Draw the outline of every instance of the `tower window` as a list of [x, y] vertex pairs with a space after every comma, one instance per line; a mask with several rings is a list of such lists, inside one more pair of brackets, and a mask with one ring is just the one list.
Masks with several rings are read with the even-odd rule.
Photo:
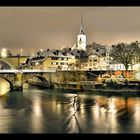
[[99, 49], [96, 49], [96, 52], [99, 52]]

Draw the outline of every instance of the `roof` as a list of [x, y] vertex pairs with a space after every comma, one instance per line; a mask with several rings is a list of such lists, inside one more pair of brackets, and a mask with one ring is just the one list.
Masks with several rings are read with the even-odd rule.
[[53, 50], [49, 51], [45, 51], [38, 55], [31, 57], [29, 57], [30, 61], [34, 62], [43, 61], [47, 58], [50, 57], [60, 57], [67, 58], [71, 58], [75, 55], [73, 55], [69, 53], [63, 53], [59, 50]]

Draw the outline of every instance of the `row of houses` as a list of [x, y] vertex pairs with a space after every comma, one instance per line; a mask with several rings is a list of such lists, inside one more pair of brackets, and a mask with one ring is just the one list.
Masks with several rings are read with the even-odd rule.
[[70, 70], [69, 65], [71, 64], [75, 64], [76, 60], [74, 56], [75, 55], [68, 54], [70, 53], [65, 54], [61, 52], [58, 50], [47, 50], [49, 51], [45, 51], [37, 53], [35, 56], [31, 57], [28, 58], [26, 62], [26, 66], [27, 68], [36, 69], [53, 69], [66, 70]]
[[[52, 69], [69, 70], [125, 70], [125, 68], [123, 64], [113, 63], [113, 59], [109, 56], [109, 52], [107, 52], [103, 55], [102, 53], [101, 55], [94, 53], [91, 54], [85, 58], [80, 58], [80, 59], [75, 56], [77, 55], [70, 52], [71, 51], [67, 52], [63, 52], [62, 50], [49, 50], [45, 51], [39, 52], [34, 56], [30, 57], [26, 60], [26, 67], [34, 69]], [[133, 69], [130, 66], [129, 70]]]
[[[121, 71], [124, 71], [125, 69], [124, 64], [114, 63], [113, 59], [109, 56], [109, 51], [107, 51], [103, 54], [104, 53], [99, 54], [95, 53], [92, 53], [85, 58], [80, 58], [80, 59], [75, 56], [77, 56], [76, 53], [74, 53], [70, 51], [65, 52], [61, 50], [45, 50], [47, 51], [43, 51], [37, 52], [38, 53], [34, 56], [32, 56], [28, 57], [26, 61], [22, 66], [23, 70], [24, 68], [33, 69], [38, 69], [43, 70], [48, 69], [65, 70], [76, 70], [95, 71], [114, 71], [118, 74], [121, 74]], [[131, 65], [128, 70], [131, 71], [133, 70], [137, 71], [140, 69], [140, 65], [138, 64], [137, 64], [132, 67]], [[120, 72], [118, 72], [119, 70]]]

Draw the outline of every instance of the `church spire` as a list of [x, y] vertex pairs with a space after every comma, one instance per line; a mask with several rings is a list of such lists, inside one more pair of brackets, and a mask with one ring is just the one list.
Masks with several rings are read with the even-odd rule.
[[84, 34], [83, 25], [83, 13], [81, 11], [81, 23], [80, 30], [80, 34]]

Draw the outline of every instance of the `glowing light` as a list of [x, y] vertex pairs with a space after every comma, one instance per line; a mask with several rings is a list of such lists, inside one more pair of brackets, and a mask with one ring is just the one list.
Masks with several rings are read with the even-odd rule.
[[114, 115], [116, 113], [115, 102], [112, 98], [109, 103], [109, 112], [113, 113]]
[[0, 79], [2, 82], [1, 81], [0, 92], [0, 96], [2, 96], [6, 94], [9, 90], [9, 84], [6, 82], [5, 84], [5, 80], [1, 79]]
[[34, 114], [35, 115], [39, 117], [42, 115], [41, 104], [40, 100], [38, 98], [34, 98], [33, 108]]
[[101, 82], [101, 78], [100, 75], [97, 79], [97, 81]]
[[98, 104], [96, 104], [93, 109], [92, 112], [93, 110], [93, 117], [97, 122], [99, 118], [99, 114], [100, 108]]
[[84, 106], [82, 104], [80, 110], [81, 108], [80, 112], [81, 110], [81, 114], [84, 114], [85, 112]]
[[75, 59], [74, 55], [73, 57], [72, 55], [72, 59]]
[[1, 51], [1, 57], [7, 57], [7, 49], [3, 48]]
[[101, 107], [100, 111], [101, 109], [101, 113], [102, 111], [103, 113], [107, 111], [104, 107]]
[[59, 104], [57, 104], [57, 109], [59, 114], [61, 111], [61, 105]]
[[34, 63], [36, 64], [36, 66], [40, 64], [38, 62]]
[[39, 96], [34, 96], [33, 99], [33, 105], [32, 103], [33, 106], [32, 107], [33, 111], [31, 115], [31, 121], [30, 119], [31, 127], [31, 132], [33, 133], [37, 133], [35, 132], [39, 133], [42, 132], [43, 125], [42, 120], [42, 110], [41, 101]]

